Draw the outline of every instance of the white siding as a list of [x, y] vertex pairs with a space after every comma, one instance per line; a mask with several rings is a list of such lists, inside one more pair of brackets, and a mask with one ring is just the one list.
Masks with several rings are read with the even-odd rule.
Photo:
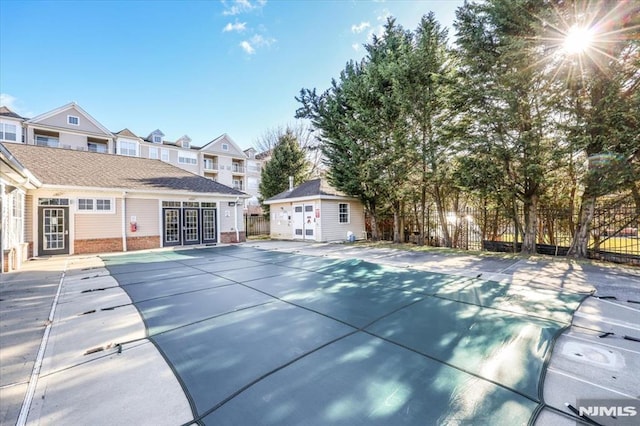
[[[128, 237], [158, 236], [160, 231], [159, 216], [160, 202], [156, 199], [149, 199], [127, 198], [126, 201], [125, 223]], [[137, 232], [131, 232], [130, 227], [131, 216], [136, 216]]]
[[[317, 237], [322, 241], [342, 241], [346, 240], [348, 231], [352, 231], [356, 239], [363, 239], [365, 230], [364, 211], [362, 204], [354, 200], [321, 200], [321, 234]], [[339, 204], [344, 203], [349, 204], [350, 223], [339, 223]]]
[[[91, 239], [116, 238], [122, 236], [121, 229], [121, 211], [122, 199], [115, 199], [115, 213], [95, 213], [97, 214], [85, 213], [79, 214], [74, 210], [78, 199], [74, 199], [74, 205], [70, 207], [70, 214], [74, 221], [74, 240], [80, 240]], [[96, 194], [93, 194], [87, 198], [94, 198]]]
[[[59, 113], [51, 117], [38, 121], [37, 125], [51, 126], [53, 127], [69, 129], [73, 131], [91, 133], [95, 135], [102, 135], [106, 138], [110, 136], [104, 133], [102, 129], [92, 123], [89, 119], [74, 108], [70, 108]], [[74, 116], [79, 118], [79, 125], [74, 125], [68, 124], [67, 119], [68, 115]]]
[[270, 237], [276, 239], [293, 239], [292, 223], [291, 218], [293, 209], [291, 203], [272, 204], [270, 206]]
[[25, 200], [25, 242], [34, 242], [33, 233], [33, 217], [34, 219], [33, 196], [31, 195], [26, 195]]

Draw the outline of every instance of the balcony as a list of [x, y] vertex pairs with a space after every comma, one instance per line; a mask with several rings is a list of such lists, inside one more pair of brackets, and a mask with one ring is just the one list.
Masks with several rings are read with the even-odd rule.
[[58, 147], [59, 145], [59, 139], [58, 137], [54, 137], [47, 135], [40, 135], [36, 134], [35, 137], [35, 144], [39, 146], [52, 147]]
[[235, 173], [245, 173], [245, 168], [242, 164], [238, 163], [233, 163], [232, 166], [232, 172]]
[[219, 169], [218, 163], [211, 160], [205, 159], [204, 162], [204, 170], [207, 171], [218, 171]]
[[108, 153], [108, 146], [109, 145], [100, 143], [88, 142], [87, 150], [90, 152], [103, 153]]

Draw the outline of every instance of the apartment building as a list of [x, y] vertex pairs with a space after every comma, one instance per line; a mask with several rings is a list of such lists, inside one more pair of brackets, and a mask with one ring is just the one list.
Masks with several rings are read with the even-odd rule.
[[260, 211], [258, 201], [260, 177], [263, 161], [253, 147], [243, 151], [230, 136], [225, 133], [200, 147], [192, 144], [192, 139], [186, 134], [175, 140], [169, 140], [160, 129], [153, 130], [146, 136], [137, 135], [127, 128], [114, 132], [107, 129], [77, 104], [72, 102], [30, 119], [22, 117], [4, 106], [0, 107], [0, 142], [19, 143], [83, 151], [87, 151], [160, 160], [195, 174], [208, 178], [249, 195], [246, 205], [247, 212], [254, 213]]

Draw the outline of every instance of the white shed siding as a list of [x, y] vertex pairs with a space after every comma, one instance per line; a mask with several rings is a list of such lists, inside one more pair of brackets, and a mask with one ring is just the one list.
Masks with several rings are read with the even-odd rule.
[[[126, 203], [125, 220], [128, 238], [129, 237], [158, 236], [160, 232], [159, 215], [160, 204], [159, 200], [155, 199], [127, 198]], [[131, 232], [130, 227], [131, 217], [136, 216], [137, 232]]]
[[[352, 231], [357, 239], [363, 239], [365, 229], [364, 216], [364, 211], [361, 203], [353, 200], [321, 200], [321, 234], [318, 239], [321, 241], [331, 241], [346, 240], [348, 231]], [[344, 203], [349, 204], [349, 223], [339, 223], [339, 204]]]
[[[121, 207], [122, 199], [115, 199], [115, 211], [112, 213], [91, 214], [85, 213], [80, 214], [75, 211], [75, 206], [70, 208], [70, 213], [74, 219], [74, 239], [78, 240], [110, 238], [122, 237], [121, 228]], [[95, 194], [90, 197], [87, 198], [95, 198]]]
[[292, 239], [293, 237], [292, 224], [291, 226], [292, 207], [291, 203], [287, 202], [285, 203], [271, 204], [270, 209], [270, 237], [276, 239]]

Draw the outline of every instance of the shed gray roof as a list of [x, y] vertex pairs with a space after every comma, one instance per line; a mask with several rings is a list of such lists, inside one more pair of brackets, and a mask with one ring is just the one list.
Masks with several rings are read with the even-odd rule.
[[18, 161], [44, 184], [80, 187], [107, 188], [119, 188], [133, 190], [165, 190], [243, 196], [249, 197], [244, 193], [209, 179], [194, 174], [161, 161], [116, 155], [19, 144], [2, 144]]
[[284, 191], [266, 200], [268, 202], [282, 200], [325, 195], [328, 196], [340, 196], [345, 197], [345, 194], [338, 191], [320, 178], [308, 181], [301, 184], [291, 190]]

